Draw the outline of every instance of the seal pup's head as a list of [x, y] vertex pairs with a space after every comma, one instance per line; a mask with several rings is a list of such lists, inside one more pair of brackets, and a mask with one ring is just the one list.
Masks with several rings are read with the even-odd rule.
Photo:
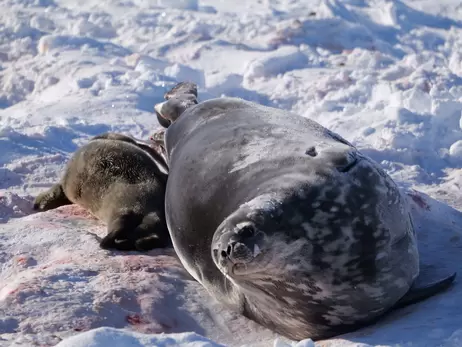
[[188, 108], [194, 105], [198, 104], [197, 97], [197, 85], [190, 82], [181, 82], [164, 95], [165, 101], [154, 106], [159, 124], [166, 128], [167, 128], [180, 117], [183, 112]]

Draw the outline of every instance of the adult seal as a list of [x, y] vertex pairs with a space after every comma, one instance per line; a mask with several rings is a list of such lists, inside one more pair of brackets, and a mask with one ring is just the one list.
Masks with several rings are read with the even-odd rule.
[[145, 251], [155, 248], [161, 248], [170, 245], [170, 239], [165, 220], [164, 200], [166, 184], [168, 175], [168, 167], [163, 157], [159, 152], [159, 144], [155, 142], [151, 143], [136, 140], [128, 136], [116, 133], [106, 133], [94, 137], [74, 153], [65, 168], [64, 173], [59, 183], [54, 184], [50, 189], [38, 195], [34, 202], [34, 210], [43, 211], [74, 203], [88, 210], [107, 225], [108, 234], [101, 240], [100, 245], [103, 249], [132, 250]]
[[293, 340], [309, 339], [318, 340], [352, 331], [371, 323], [392, 309], [425, 299], [443, 290], [453, 282], [456, 273], [440, 278], [422, 278], [415, 233], [406, 201], [393, 181], [376, 163], [361, 153], [346, 140], [311, 120], [285, 111], [234, 98], [213, 99], [198, 103], [191, 99], [197, 92], [195, 84], [181, 83], [166, 95], [167, 100], [154, 107], [167, 126], [165, 142], [169, 168], [169, 179], [166, 190], [166, 218], [173, 245], [182, 263], [195, 279], [220, 301], [258, 323]]

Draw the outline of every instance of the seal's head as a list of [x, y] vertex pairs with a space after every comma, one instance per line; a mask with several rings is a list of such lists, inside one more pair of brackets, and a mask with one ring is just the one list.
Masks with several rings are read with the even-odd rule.
[[306, 338], [306, 331], [313, 332], [312, 338], [338, 333], [358, 322], [381, 314], [406, 292], [410, 284], [407, 272], [414, 272], [415, 262], [411, 262], [406, 269], [391, 266], [396, 262], [415, 260], [414, 254], [407, 251], [413, 241], [411, 230], [406, 220], [408, 216], [400, 201], [399, 190], [381, 175], [380, 171], [366, 160], [359, 160], [349, 170], [325, 170], [322, 175], [307, 177], [302, 185], [290, 189], [280, 188], [269, 194], [263, 194], [240, 206], [222, 222], [215, 231], [211, 246], [211, 256], [216, 266], [227, 280], [226, 287], [240, 294], [240, 306], [244, 315], [281, 334], [296, 339]]
[[298, 256], [301, 246], [307, 243], [303, 237], [303, 231], [296, 228], [285, 230], [287, 214], [283, 212], [280, 202], [274, 197], [263, 195], [243, 205], [221, 223], [214, 235], [212, 242], [212, 257], [216, 265], [225, 276], [232, 281], [244, 284], [249, 281], [254, 282], [257, 277], [274, 276], [280, 273], [283, 278], [288, 263], [293, 262], [289, 258]]
[[236, 211], [223, 221], [214, 234], [211, 251], [214, 263], [226, 279], [225, 287], [239, 293], [241, 313], [286, 336], [294, 336], [293, 331], [304, 332], [308, 324], [307, 312], [311, 312], [305, 304], [313, 302], [313, 296], [323, 297], [323, 289], [316, 286], [316, 279], [308, 272], [312, 269], [311, 262], [312, 246], [305, 236], [302, 228], [286, 228], [290, 224], [287, 220], [298, 216], [283, 210], [283, 203], [278, 199], [262, 195], [247, 203], [240, 206]]

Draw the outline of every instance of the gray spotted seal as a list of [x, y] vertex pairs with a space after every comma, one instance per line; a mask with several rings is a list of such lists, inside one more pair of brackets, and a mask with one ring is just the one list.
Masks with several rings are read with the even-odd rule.
[[165, 101], [155, 106], [157, 116], [164, 118], [166, 150], [169, 168], [169, 179], [166, 190], [166, 218], [173, 245], [181, 261], [190, 274], [221, 302], [266, 327], [293, 340], [309, 339], [318, 340], [349, 332], [373, 322], [392, 309], [425, 299], [447, 288], [454, 281], [455, 273], [439, 278], [422, 278], [415, 231], [405, 198], [390, 177], [374, 162], [341, 137], [309, 119], [281, 110], [234, 98], [217, 98], [198, 103], [193, 97], [197, 95], [196, 85], [184, 82], [165, 95]]
[[128, 136], [116, 133], [106, 133], [94, 137], [74, 153], [66, 166], [61, 180], [46, 191], [38, 195], [34, 202], [34, 210], [45, 211], [69, 204], [75, 203], [88, 210], [100, 220], [106, 223], [108, 234], [101, 240], [100, 245], [103, 249], [131, 250], [144, 251], [170, 245], [170, 240], [165, 220], [164, 200], [166, 183], [168, 176], [168, 168], [164, 159], [159, 152], [159, 143], [152, 144], [137, 140]]

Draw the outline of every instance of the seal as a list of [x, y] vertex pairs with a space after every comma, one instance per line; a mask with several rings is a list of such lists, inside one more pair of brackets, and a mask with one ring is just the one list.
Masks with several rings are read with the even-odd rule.
[[453, 282], [455, 273], [431, 279], [421, 272], [415, 231], [407, 202], [395, 183], [378, 164], [363, 154], [346, 140], [311, 120], [283, 110], [264, 106], [236, 98], [219, 98], [193, 104], [190, 96], [195, 95], [196, 87], [190, 83], [180, 83], [155, 109], [166, 125], [165, 141], [169, 170], [165, 201], [167, 223], [174, 248], [187, 271], [218, 300], [234, 310], [291, 340], [311, 339], [318, 340], [349, 332], [372, 323], [393, 309], [414, 303], [439, 293]]
[[55, 184], [48, 190], [38, 195], [34, 202], [34, 210], [45, 211], [69, 204], [76, 204], [88, 210], [107, 225], [108, 234], [101, 240], [100, 245], [102, 249], [132, 250], [145, 251], [155, 248], [167, 247], [170, 243], [169, 233], [166, 225], [164, 203], [165, 191], [168, 175], [168, 167], [163, 157], [153, 145], [119, 133], [106, 133], [94, 137], [87, 143], [76, 151], [67, 164], [60, 182]]

